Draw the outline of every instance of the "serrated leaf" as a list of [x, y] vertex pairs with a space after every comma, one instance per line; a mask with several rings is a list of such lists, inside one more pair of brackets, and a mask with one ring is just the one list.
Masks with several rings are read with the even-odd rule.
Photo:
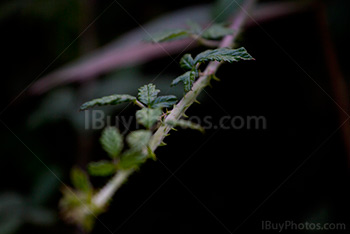
[[141, 124], [147, 128], [151, 128], [159, 119], [162, 113], [163, 112], [159, 109], [156, 109], [144, 108], [142, 109], [137, 111], [136, 114], [136, 118], [137, 122]]
[[183, 69], [190, 70], [195, 66], [194, 60], [193, 59], [191, 55], [192, 54], [185, 54], [181, 59], [180, 61], [180, 65]]
[[178, 77], [172, 81], [171, 86], [174, 86], [181, 82], [184, 84], [184, 89], [185, 93], [189, 92], [192, 88], [193, 84], [198, 76], [198, 70], [194, 69], [194, 70], [189, 71]]
[[156, 89], [156, 87], [154, 84], [150, 83], [151, 84], [145, 85], [139, 88], [138, 93], [138, 99], [143, 103], [149, 106], [151, 105], [154, 100], [155, 100], [157, 96], [160, 91], [161, 90]]
[[154, 108], [165, 108], [170, 107], [176, 103], [177, 101], [177, 100], [176, 96], [172, 95], [168, 95], [166, 96], [162, 96], [158, 97], [152, 102], [151, 107]]
[[233, 33], [234, 32], [232, 29], [222, 26], [224, 25], [218, 24], [213, 24], [213, 25], [209, 27], [209, 28], [205, 30], [201, 36], [206, 39], [213, 40], [219, 39], [225, 36]]
[[191, 70], [190, 76], [193, 76], [190, 78], [194, 80], [193, 81], [195, 81], [195, 79], [199, 77], [199, 73], [198, 69], [194, 68]]
[[107, 152], [109, 156], [113, 159], [117, 158], [123, 148], [123, 138], [118, 129], [114, 127], [106, 127], [102, 133], [102, 135], [100, 139], [100, 143], [101, 143], [103, 149]]
[[93, 162], [89, 163], [88, 167], [88, 171], [90, 175], [95, 176], [108, 176], [114, 174], [116, 171], [116, 165], [113, 163], [109, 161], [100, 161], [98, 162]]
[[143, 148], [148, 146], [149, 141], [152, 135], [152, 132], [148, 130], [139, 130], [131, 132], [127, 137], [126, 140], [130, 148], [136, 150], [142, 150]]
[[147, 159], [147, 155], [142, 153], [141, 151], [129, 150], [122, 155], [122, 156], [120, 161], [118, 165], [119, 168], [125, 170], [130, 169], [134, 169], [138, 168], [140, 164], [144, 163]]
[[242, 60], [253, 60], [254, 58], [248, 53], [244, 47], [237, 49], [224, 48], [220, 48], [213, 50], [207, 50], [197, 55], [194, 60], [195, 63], [198, 63], [210, 61], [216, 61], [221, 62], [223, 61], [228, 62], [232, 62]]
[[156, 43], [168, 41], [179, 39], [181, 39], [188, 36], [189, 34], [189, 32], [187, 30], [183, 29], [169, 29], [155, 34], [149, 39], [148, 40], [153, 42]]
[[192, 122], [187, 120], [179, 119], [181, 120], [167, 120], [165, 123], [172, 127], [180, 127], [185, 129], [188, 128], [192, 129], [197, 130], [203, 133], [204, 132], [204, 128], [198, 124]]
[[79, 190], [86, 192], [88, 192], [92, 190], [92, 186], [91, 185], [88, 177], [86, 173], [81, 169], [77, 167], [74, 167], [71, 171], [71, 181], [74, 187]]
[[89, 108], [91, 108], [95, 106], [114, 105], [115, 105], [128, 102], [132, 102], [136, 100], [136, 97], [129, 95], [124, 94], [120, 95], [119, 94], [115, 94], [115, 95], [106, 96], [104, 97], [95, 99], [85, 103], [82, 106], [81, 104], [80, 111], [85, 110]]

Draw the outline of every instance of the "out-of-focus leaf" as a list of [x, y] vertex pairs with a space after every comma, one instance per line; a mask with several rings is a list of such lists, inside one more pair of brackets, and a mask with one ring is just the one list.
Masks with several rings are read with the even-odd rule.
[[97, 162], [93, 162], [89, 163], [88, 167], [88, 171], [90, 175], [95, 176], [108, 176], [114, 174], [116, 171], [116, 165], [113, 163], [109, 161], [99, 161]]
[[137, 122], [141, 124], [147, 128], [151, 128], [159, 119], [160, 115], [161, 117], [162, 112], [160, 109], [156, 109], [144, 108], [140, 110], [139, 109], [136, 113], [136, 116]]
[[254, 60], [254, 58], [247, 52], [245, 48], [242, 47], [238, 49], [223, 48], [219, 48], [214, 50], [207, 50], [197, 55], [194, 60], [195, 63], [198, 63], [210, 61], [214, 61], [223, 62], [221, 61], [230, 62], [235, 62], [241, 60]]
[[143, 154], [141, 151], [131, 150], [127, 150], [122, 156], [120, 161], [118, 165], [119, 168], [124, 170], [131, 169], [136, 169], [138, 168], [140, 164], [144, 163], [147, 159], [147, 155]]
[[55, 214], [52, 210], [47, 209], [43, 207], [33, 206], [28, 206], [25, 211], [24, 218], [26, 223], [30, 223], [35, 225], [46, 226], [54, 224], [57, 218]]
[[156, 98], [153, 102], [151, 106], [153, 107], [151, 108], [165, 108], [170, 107], [176, 103], [177, 101], [177, 100], [176, 96], [172, 95], [169, 95], [165, 96], [161, 96]]
[[155, 100], [157, 96], [160, 91], [159, 89], [156, 89], [156, 87], [154, 84], [150, 83], [151, 84], [145, 85], [139, 88], [138, 93], [138, 99], [143, 103], [149, 106], [151, 105], [154, 100]]
[[92, 189], [89, 179], [85, 172], [81, 169], [77, 167], [76, 167], [71, 170], [71, 180], [74, 187], [79, 190], [86, 192], [90, 192]]
[[225, 36], [233, 33], [234, 32], [232, 29], [222, 26], [224, 25], [218, 24], [213, 24], [213, 25], [209, 27], [209, 28], [205, 30], [201, 36], [206, 39], [213, 40], [219, 39]]
[[24, 223], [22, 215], [23, 210], [25, 203], [25, 201], [23, 197], [15, 193], [5, 193], [0, 195], [0, 234], [11, 234], [16, 232], [22, 225]]
[[184, 29], [170, 29], [159, 32], [151, 36], [150, 40], [149, 38], [148, 40], [156, 43], [168, 41], [174, 40], [178, 39], [183, 38], [190, 35], [188, 31]]
[[147, 146], [152, 135], [151, 131], [147, 130], [136, 130], [138, 131], [134, 131], [129, 134], [126, 139], [131, 149], [137, 150], [141, 150]]
[[[60, 170], [52, 166], [50, 166], [51, 171], [47, 171], [47, 170], [43, 171], [39, 176], [32, 188], [31, 197], [32, 203], [38, 205], [42, 205], [44, 204], [56, 193], [59, 186], [59, 182], [55, 176], [59, 177], [61, 173]], [[52, 173], [56, 174], [54, 176]]]
[[16, 233], [17, 230], [22, 226], [23, 222], [19, 216], [18, 217], [13, 215], [7, 215], [3, 217], [4, 216], [0, 214], [0, 234], [11, 234]]
[[187, 23], [187, 24], [189, 27], [191, 32], [198, 35], [201, 34], [202, 30], [202, 28], [198, 23], [191, 20], [190, 19]]
[[122, 94], [123, 95], [116, 94], [114, 95], [106, 96], [104, 97], [95, 99], [87, 102], [82, 105], [81, 104], [80, 110], [85, 110], [91, 108], [95, 106], [114, 105], [120, 104], [128, 102], [132, 102], [136, 100], [136, 97], [134, 97], [130, 95]]
[[78, 225], [84, 229], [84, 231], [89, 232], [93, 228], [95, 221], [96, 217], [104, 210], [98, 207], [92, 203], [92, 198], [91, 193], [80, 193], [82, 192], [76, 193], [72, 192], [69, 188], [64, 188], [62, 192], [63, 196], [59, 203], [61, 214], [63, 218], [71, 223]]
[[101, 144], [103, 149], [107, 152], [109, 156], [113, 159], [117, 158], [120, 152], [122, 151], [123, 147], [123, 138], [118, 129], [114, 127], [106, 127], [103, 131], [101, 136], [100, 141]]
[[28, 198], [20, 195], [16, 193], [10, 193], [6, 193], [0, 194], [0, 234], [10, 234], [15, 233], [24, 223], [43, 226], [44, 225], [52, 225], [56, 220], [56, 216], [54, 211], [48, 209], [43, 207], [36, 204], [32, 204]]

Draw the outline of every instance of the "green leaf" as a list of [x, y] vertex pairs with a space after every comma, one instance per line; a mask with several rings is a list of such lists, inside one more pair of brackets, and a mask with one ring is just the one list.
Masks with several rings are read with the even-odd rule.
[[189, 36], [189, 32], [187, 30], [183, 29], [167, 29], [169, 30], [165, 30], [154, 35], [149, 39], [148, 40], [153, 42], [156, 43], [168, 41], [179, 39]]
[[147, 147], [150, 139], [152, 135], [152, 132], [148, 130], [138, 130], [132, 132], [127, 136], [126, 140], [130, 148], [134, 149], [135, 150], [141, 150], [145, 147]]
[[160, 91], [161, 90], [156, 89], [156, 87], [154, 84], [150, 83], [151, 84], [145, 85], [139, 88], [138, 93], [138, 99], [143, 103], [149, 106], [151, 105], [154, 100], [155, 100], [157, 96]]
[[147, 159], [147, 155], [142, 153], [143, 152], [132, 150], [127, 150], [122, 156], [120, 161], [118, 165], [119, 168], [124, 170], [131, 169], [136, 169], [138, 168], [140, 164], [144, 163]]
[[202, 37], [206, 39], [213, 40], [219, 39], [225, 36], [233, 33], [234, 32], [232, 29], [222, 26], [224, 25], [218, 24], [214, 24], [211, 26], [203, 32]]
[[185, 54], [181, 59], [180, 61], [180, 65], [183, 69], [190, 70], [195, 66], [194, 60], [193, 59], [191, 55], [192, 54]]
[[188, 128], [200, 131], [200, 132], [204, 133], [204, 128], [198, 124], [185, 120], [181, 119], [176, 121], [174, 120], [166, 120], [168, 121], [164, 122], [172, 127], [180, 127], [185, 129]]
[[74, 187], [79, 190], [86, 192], [88, 192], [92, 190], [92, 186], [91, 185], [88, 177], [86, 173], [81, 169], [77, 167], [74, 167], [71, 171], [71, 181]]
[[115, 95], [106, 96], [104, 97], [92, 100], [81, 105], [80, 110], [85, 110], [89, 108], [91, 108], [97, 105], [98, 106], [111, 105], [115, 105], [127, 102], [132, 102], [136, 100], [136, 97], [124, 94], [122, 95], [115, 94]]
[[114, 127], [106, 127], [102, 133], [102, 135], [100, 139], [100, 143], [101, 143], [103, 149], [107, 152], [109, 156], [113, 159], [117, 158], [123, 148], [123, 138], [118, 129]]
[[88, 167], [88, 171], [90, 175], [95, 176], [108, 176], [114, 174], [116, 171], [116, 165], [113, 163], [109, 161], [100, 161], [98, 162], [93, 162], [89, 163]]
[[238, 49], [222, 48], [217, 49], [213, 50], [207, 50], [197, 55], [194, 60], [195, 63], [198, 63], [210, 61], [216, 61], [221, 62], [223, 61], [228, 62], [232, 62], [242, 60], [254, 60], [254, 58], [245, 50], [246, 49], [242, 47]]
[[165, 108], [170, 107], [176, 103], [177, 101], [177, 100], [176, 96], [172, 95], [168, 95], [166, 96], [162, 96], [158, 97], [152, 102], [151, 107], [154, 108]]
[[198, 71], [199, 70], [195, 69], [191, 71], [189, 71], [178, 77], [172, 81], [171, 86], [174, 86], [181, 82], [184, 84], [184, 89], [185, 93], [189, 92], [192, 88], [193, 84], [195, 80], [198, 76]]
[[147, 128], [151, 128], [159, 119], [162, 113], [163, 112], [159, 109], [156, 109], [144, 108], [142, 109], [137, 111], [136, 114], [136, 118], [137, 122], [141, 124]]

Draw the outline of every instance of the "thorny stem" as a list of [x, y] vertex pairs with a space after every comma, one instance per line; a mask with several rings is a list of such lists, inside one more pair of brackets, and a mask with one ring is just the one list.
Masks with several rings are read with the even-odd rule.
[[92, 200], [93, 204], [98, 207], [103, 208], [107, 203], [113, 195], [122, 185], [133, 172], [133, 170], [120, 170], [120, 171], [116, 173], [108, 183], [100, 190], [98, 194], [95, 195]]
[[[203, 73], [194, 84], [191, 91], [189, 91], [171, 111], [171, 113], [165, 118], [164, 123], [168, 120], [178, 120], [184, 115], [186, 110], [196, 101], [196, 99], [203, 89], [209, 84], [210, 80], [222, 63], [214, 61], [209, 63]], [[94, 196], [92, 200], [95, 205], [102, 208], [106, 205], [113, 195], [134, 171], [135, 170], [130, 169], [128, 170], [121, 170]], [[241, 10], [234, 19], [233, 23], [230, 28], [234, 30], [233, 34], [224, 37], [221, 42], [219, 47], [231, 47], [236, 39], [248, 18], [248, 14], [255, 4], [256, 0], [246, 0], [243, 5]], [[166, 125], [161, 125], [151, 138], [149, 145], [150, 149], [154, 152], [157, 148], [160, 145], [171, 129], [171, 127]]]
[[[208, 85], [212, 75], [214, 75], [219, 67], [222, 63], [214, 61], [209, 63], [202, 75], [194, 84], [192, 88], [173, 109], [169, 115], [165, 120], [165, 122], [168, 120], [177, 120], [183, 115], [190, 105], [192, 105], [202, 90]], [[234, 33], [230, 35], [224, 37], [221, 42], [219, 47], [232, 47], [233, 43], [241, 31], [244, 24], [248, 17], [247, 12], [251, 10], [256, 0], [247, 0], [242, 7], [243, 8], [234, 19], [231, 29], [233, 29]], [[156, 131], [152, 138], [150, 142], [150, 147], [154, 152], [160, 144], [171, 129], [168, 125], [163, 125]]]

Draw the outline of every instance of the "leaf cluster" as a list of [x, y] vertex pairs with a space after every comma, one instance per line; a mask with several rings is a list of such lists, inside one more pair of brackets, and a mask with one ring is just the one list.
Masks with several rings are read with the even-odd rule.
[[185, 93], [189, 92], [192, 88], [195, 81], [199, 76], [200, 71], [199, 68], [202, 63], [212, 61], [223, 62], [227, 62], [231, 63], [233, 62], [237, 62], [241, 60], [253, 60], [254, 58], [248, 53], [244, 47], [236, 49], [226, 48], [220, 48], [212, 50], [207, 50], [198, 54], [194, 59], [191, 54], [186, 54], [181, 58], [180, 63], [181, 68], [188, 71], [176, 78], [172, 81], [171, 85], [174, 86], [180, 83], [183, 83]]

